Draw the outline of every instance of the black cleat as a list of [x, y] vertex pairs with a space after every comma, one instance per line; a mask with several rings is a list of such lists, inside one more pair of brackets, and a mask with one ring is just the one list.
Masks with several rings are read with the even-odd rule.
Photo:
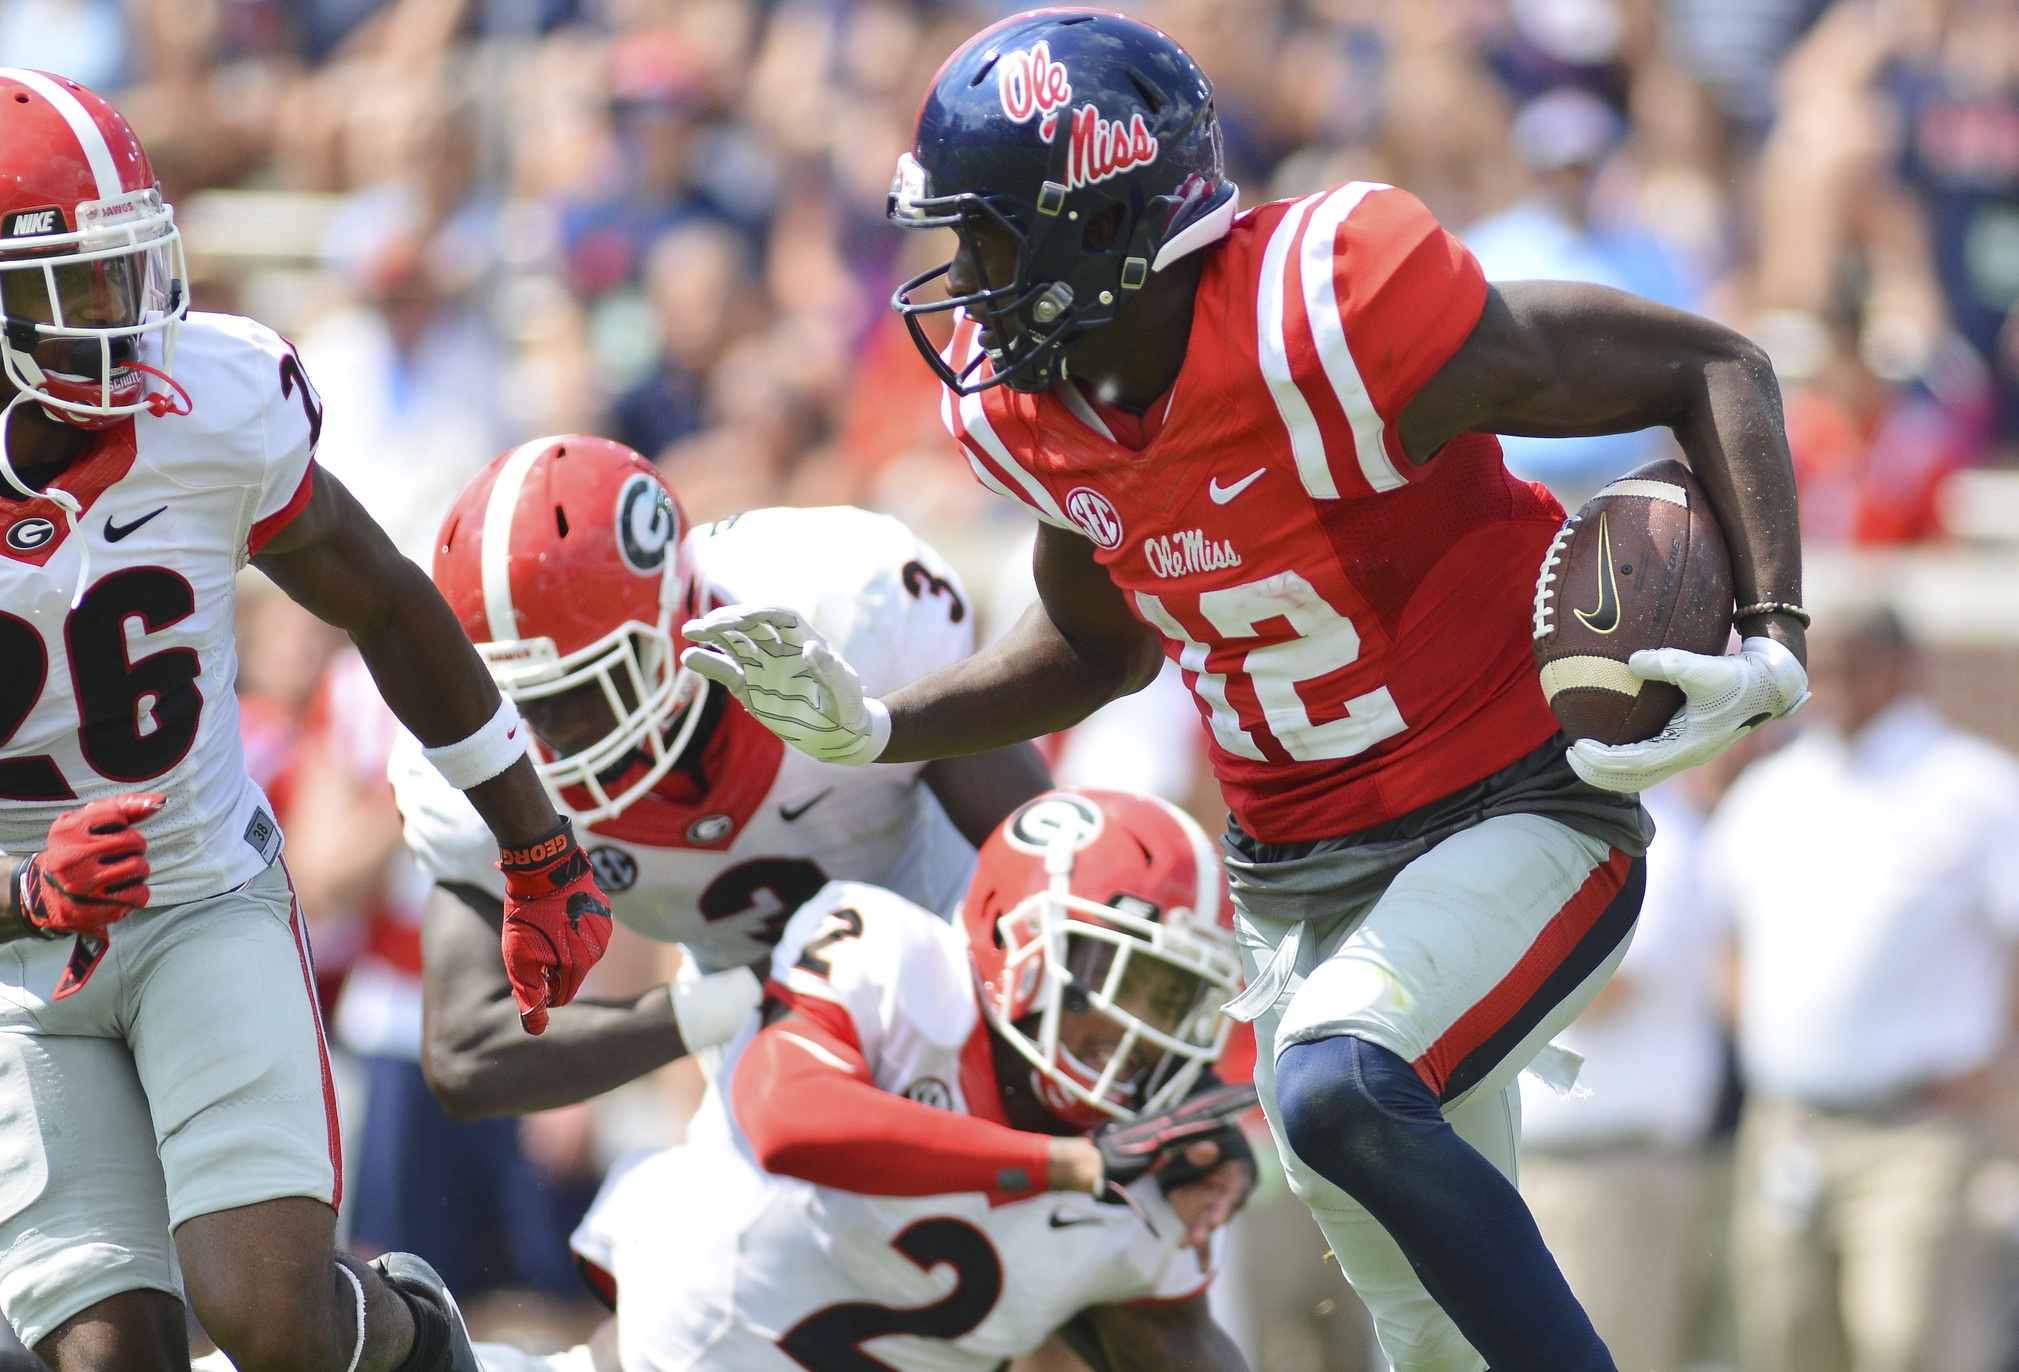
[[[436, 1271], [423, 1259], [412, 1253], [392, 1252], [372, 1260], [370, 1266], [414, 1305], [424, 1305], [439, 1316], [446, 1331], [446, 1345], [429, 1366], [416, 1365], [411, 1356], [401, 1367], [416, 1372], [485, 1372], [473, 1350], [468, 1332], [454, 1297]], [[421, 1342], [421, 1314], [416, 1310], [416, 1344]]]

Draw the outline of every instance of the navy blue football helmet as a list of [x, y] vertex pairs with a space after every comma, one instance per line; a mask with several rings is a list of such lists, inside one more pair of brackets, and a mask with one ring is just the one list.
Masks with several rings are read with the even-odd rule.
[[[1017, 15], [982, 31], [946, 60], [921, 106], [913, 151], [901, 157], [889, 200], [888, 216], [903, 227], [954, 227], [980, 262], [971, 232], [979, 221], [992, 221], [1018, 244], [1014, 277], [949, 300], [914, 301], [919, 288], [947, 274], [949, 262], [907, 281], [892, 298], [921, 352], [946, 384], [966, 396], [1002, 383], [1025, 393], [1042, 391], [1065, 376], [1064, 352], [1074, 341], [1109, 322], [1152, 273], [1225, 235], [1235, 212], [1238, 188], [1224, 176], [1222, 142], [1209, 81], [1183, 48], [1148, 24], [1105, 10], [1057, 8]], [[990, 375], [975, 380], [984, 354], [957, 373], [939, 355], [921, 327], [920, 316], [960, 308], [992, 327], [1000, 345], [987, 351]], [[1103, 240], [1090, 248], [1087, 231], [1098, 223]]]

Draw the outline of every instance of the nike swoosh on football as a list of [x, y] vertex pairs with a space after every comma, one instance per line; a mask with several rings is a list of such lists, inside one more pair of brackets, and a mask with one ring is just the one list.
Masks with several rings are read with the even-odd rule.
[[1068, 1216], [1062, 1212], [1054, 1211], [1049, 1215], [1049, 1228], [1062, 1229], [1089, 1224], [1099, 1224], [1104, 1222], [1104, 1217], [1096, 1215]]
[[1606, 517], [1602, 512], [1599, 533], [1601, 542], [1598, 581], [1599, 603], [1590, 611], [1574, 609], [1575, 616], [1588, 630], [1601, 635], [1609, 634], [1618, 628], [1621, 612]]
[[116, 543], [134, 532], [165, 511], [167, 507], [162, 506], [125, 525], [118, 525], [108, 513], [104, 528], [106, 541]]
[[1224, 505], [1232, 500], [1265, 474], [1267, 469], [1258, 469], [1231, 485], [1222, 486], [1216, 477], [1209, 480], [1209, 495], [1214, 503]]
[[793, 822], [831, 794], [833, 788], [831, 787], [797, 807], [788, 807], [781, 804], [779, 808], [781, 819], [788, 823]]

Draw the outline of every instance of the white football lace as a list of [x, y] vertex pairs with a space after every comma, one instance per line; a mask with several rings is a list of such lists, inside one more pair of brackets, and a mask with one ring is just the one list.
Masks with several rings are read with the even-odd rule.
[[1534, 601], [1532, 638], [1540, 640], [1554, 630], [1551, 618], [1555, 609], [1551, 591], [1567, 542], [1578, 520], [1577, 516], [1569, 516], [1561, 527], [1549, 547], [1539, 572]]

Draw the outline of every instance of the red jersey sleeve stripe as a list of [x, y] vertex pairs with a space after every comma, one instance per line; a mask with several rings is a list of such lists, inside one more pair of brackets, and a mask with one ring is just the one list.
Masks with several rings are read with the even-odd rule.
[[301, 482], [284, 507], [252, 525], [247, 540], [249, 554], [257, 555], [269, 541], [298, 516], [312, 495], [315, 465], [312, 461], [305, 470]]
[[1344, 267], [1339, 241], [1344, 223], [1372, 194], [1393, 189], [1380, 183], [1354, 182], [1335, 190], [1312, 213], [1301, 242], [1301, 276], [1306, 312], [1320, 366], [1349, 423], [1359, 471], [1375, 493], [1398, 489], [1409, 483], [1387, 455], [1383, 437], [1384, 421], [1374, 404], [1349, 347], [1335, 286], [1335, 273]]

